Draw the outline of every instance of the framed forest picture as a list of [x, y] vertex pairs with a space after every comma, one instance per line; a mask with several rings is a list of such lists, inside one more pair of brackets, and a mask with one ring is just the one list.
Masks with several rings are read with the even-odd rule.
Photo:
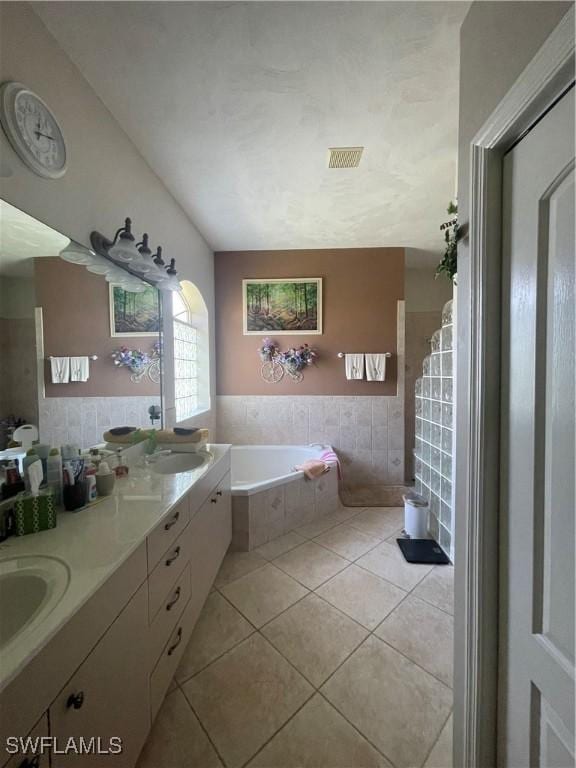
[[283, 335], [317, 335], [322, 334], [322, 278], [286, 278], [282, 279], [243, 279], [243, 327], [244, 335], [260, 335], [264, 334]]
[[160, 329], [159, 291], [153, 286], [147, 286], [144, 291], [137, 293], [127, 291], [118, 285], [110, 284], [110, 324], [112, 337], [147, 336], [158, 336]]

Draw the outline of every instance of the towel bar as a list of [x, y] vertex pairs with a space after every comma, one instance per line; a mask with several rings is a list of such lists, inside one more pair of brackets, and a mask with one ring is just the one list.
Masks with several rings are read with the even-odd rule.
[[[94, 354], [92, 355], [87, 356], [90, 360], [94, 361], [98, 360], [98, 356]], [[46, 358], [48, 359], [52, 359], [54, 356], [51, 355]], [[75, 357], [75, 355], [71, 356], [74, 357]]]
[[[342, 352], [338, 352], [337, 355], [338, 358], [344, 358], [346, 353]], [[392, 356], [392, 353], [388, 352], [382, 354], [384, 354], [384, 356], [388, 358]]]

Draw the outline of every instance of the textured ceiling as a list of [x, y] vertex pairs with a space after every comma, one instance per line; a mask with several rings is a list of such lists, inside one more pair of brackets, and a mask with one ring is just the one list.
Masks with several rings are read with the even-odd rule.
[[[35, 10], [215, 250], [409, 245], [422, 264], [442, 247], [439, 227], [454, 191], [457, 144], [459, 29], [470, 3], [450, 2], [256, 2], [252, 3], [136, 2], [35, 2]], [[328, 146], [365, 146], [359, 169], [327, 169]]]
[[21, 277], [31, 273], [32, 258], [57, 256], [61, 250], [71, 243], [69, 239], [61, 234], [4, 201], [0, 199], [0, 276]]

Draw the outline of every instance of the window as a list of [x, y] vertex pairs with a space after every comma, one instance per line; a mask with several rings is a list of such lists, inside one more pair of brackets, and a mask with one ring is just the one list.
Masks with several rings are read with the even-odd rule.
[[172, 294], [173, 304], [174, 364], [175, 403], [176, 421], [181, 422], [191, 417], [198, 409], [198, 374], [197, 361], [198, 355], [197, 330], [192, 323], [192, 312], [183, 292], [179, 293]]
[[172, 293], [173, 354], [174, 370], [174, 413], [175, 423], [184, 422], [199, 413], [210, 409], [210, 344], [208, 311], [201, 293], [193, 283], [184, 280], [180, 283], [182, 291]]

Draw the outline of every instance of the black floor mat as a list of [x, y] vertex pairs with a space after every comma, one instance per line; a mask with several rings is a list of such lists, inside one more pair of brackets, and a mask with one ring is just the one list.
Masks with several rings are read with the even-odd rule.
[[428, 539], [420, 539], [398, 538], [397, 542], [404, 557], [409, 563], [444, 565], [450, 564], [450, 560], [438, 544], [434, 540]]

